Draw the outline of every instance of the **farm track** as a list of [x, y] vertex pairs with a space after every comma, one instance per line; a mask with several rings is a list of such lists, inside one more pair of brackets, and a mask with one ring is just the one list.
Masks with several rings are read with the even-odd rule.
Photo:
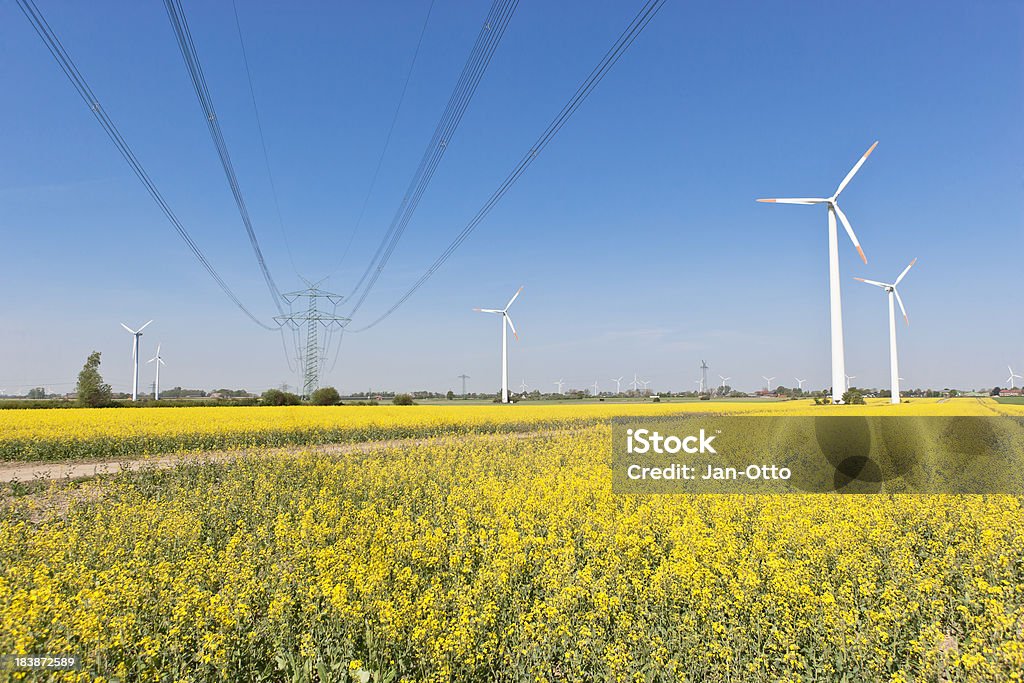
[[472, 439], [537, 438], [567, 433], [575, 428], [567, 428], [530, 431], [513, 431], [484, 434], [464, 434], [350, 443], [317, 444], [184, 453], [158, 456], [140, 459], [109, 459], [85, 461], [41, 461], [0, 463], [0, 483], [20, 482], [24, 483], [58, 480], [72, 481], [145, 469], [170, 469], [183, 462], [230, 463], [251, 453], [270, 454], [286, 454], [304, 451], [314, 451], [337, 455], [368, 452], [380, 449], [408, 448], [426, 444], [448, 441], [460, 442]]

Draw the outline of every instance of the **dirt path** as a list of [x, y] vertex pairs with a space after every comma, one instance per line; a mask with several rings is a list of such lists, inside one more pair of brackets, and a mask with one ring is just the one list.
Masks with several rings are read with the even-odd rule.
[[462, 441], [470, 439], [534, 438], [564, 433], [571, 429], [550, 429], [524, 432], [507, 432], [484, 434], [469, 434], [351, 443], [300, 445], [282, 447], [186, 453], [139, 459], [74, 461], [41, 461], [0, 463], [0, 484], [15, 481], [24, 483], [43, 480], [64, 480], [81, 479], [114, 474], [146, 468], [164, 469], [171, 468], [184, 461], [221, 462], [227, 463], [253, 452], [283, 454], [314, 450], [319, 452], [340, 455], [356, 452], [367, 452], [379, 449], [412, 447], [430, 442], [447, 441]]

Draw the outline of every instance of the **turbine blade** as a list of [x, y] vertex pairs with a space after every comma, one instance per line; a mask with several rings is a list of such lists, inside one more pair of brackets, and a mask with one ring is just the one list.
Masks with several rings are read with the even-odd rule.
[[523, 286], [521, 286], [509, 301], [504, 310], [507, 310], [518, 297], [523, 290]]
[[899, 294], [898, 290], [894, 289], [893, 292], [903, 314], [907, 325], [909, 325], [909, 319], [903, 302]]
[[121, 325], [125, 330], [130, 332], [131, 334], [135, 334], [135, 330], [133, 330], [123, 323], [120, 323]]
[[507, 322], [511, 328], [516, 339], [519, 340], [518, 335], [515, 327], [510, 316], [508, 314], [503, 312], [504, 317]]
[[906, 267], [894, 283], [894, 286], [899, 284], [916, 262], [917, 258], [914, 258], [910, 264]]
[[503, 311], [496, 309], [490, 309], [474, 308], [473, 310], [477, 312], [494, 313], [503, 313]]
[[875, 141], [868, 150], [867, 150], [853, 167], [837, 188], [835, 195], [837, 197], [847, 185], [861, 167], [878, 144], [878, 141]]
[[884, 283], [872, 280], [862, 278], [858, 277], [854, 277], [854, 279], [862, 282], [884, 288], [889, 286]]
[[840, 219], [845, 229], [863, 261], [866, 265], [867, 260], [863, 250], [848, 220], [845, 215], [837, 204], [834, 203], [830, 205], [833, 208]]
[[763, 198], [755, 200], [764, 203], [773, 203], [790, 204], [809, 205], [826, 202], [829, 200], [822, 198]]
[[138, 332], [141, 332], [146, 327], [154, 321], [152, 320], [150, 320], [147, 322], [139, 328]]

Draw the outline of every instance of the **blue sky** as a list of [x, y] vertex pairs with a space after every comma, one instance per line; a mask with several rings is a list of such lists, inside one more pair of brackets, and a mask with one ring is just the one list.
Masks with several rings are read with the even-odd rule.
[[[560, 376], [577, 388], [636, 372], [658, 389], [692, 387], [702, 358], [739, 388], [756, 389], [767, 374], [790, 386], [796, 374], [818, 388], [828, 383], [826, 215], [822, 207], [757, 205], [756, 196], [828, 196], [871, 141], [881, 144], [842, 196], [842, 203], [869, 257], [864, 267], [844, 236], [840, 244], [848, 371], [860, 385], [885, 386], [889, 370], [885, 296], [851, 278], [892, 279], [915, 255], [920, 260], [901, 288], [913, 324], [900, 328], [901, 374], [909, 386], [991, 386], [1004, 381], [1007, 363], [1024, 368], [1019, 267], [1024, 252], [1022, 90], [1024, 6], [1017, 3], [669, 3], [517, 185], [438, 274], [390, 319], [366, 333], [345, 335], [341, 358], [324, 380], [341, 388], [459, 389], [458, 373], [470, 374], [470, 389], [493, 391], [499, 384], [499, 320], [470, 310], [502, 305], [520, 284], [526, 288], [512, 311], [522, 339], [511, 346], [511, 381], [549, 390]], [[196, 262], [99, 128], [13, 2], [0, 6], [0, 77], [7, 105], [0, 108], [0, 277], [0, 389], [39, 384], [67, 391], [89, 350], [104, 351], [104, 376], [120, 390], [130, 382], [130, 337], [118, 325], [156, 319], [143, 338], [144, 355], [163, 343], [164, 385], [265, 387], [294, 382], [277, 334], [261, 331], [236, 310]], [[368, 188], [427, 8], [426, 2], [238, 4], [292, 258], [274, 210], [230, 3], [183, 1], [258, 236], [282, 290], [333, 272], [326, 287], [347, 294], [370, 258], [394, 213], [487, 12], [487, 5], [436, 0], [400, 116], [362, 227], [340, 272], [334, 272]], [[76, 3], [38, 0], [38, 5], [183, 223], [240, 297], [265, 320], [275, 312], [255, 263], [161, 3]], [[490, 195], [631, 19], [641, 3], [544, 3], [522, 0], [407, 234], [352, 327], [370, 322], [409, 286]]]

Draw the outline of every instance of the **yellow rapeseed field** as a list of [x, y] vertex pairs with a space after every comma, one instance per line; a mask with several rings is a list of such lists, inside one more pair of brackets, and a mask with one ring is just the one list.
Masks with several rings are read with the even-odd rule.
[[685, 412], [764, 414], [829, 414], [974, 415], [1011, 414], [1024, 415], [1024, 405], [1001, 405], [989, 399], [960, 399], [941, 402], [937, 399], [918, 399], [895, 407], [880, 399], [865, 406], [815, 406], [810, 400], [771, 402], [613, 403], [576, 405], [454, 406], [226, 407], [142, 408], [58, 410], [0, 410], [0, 460], [53, 460], [143, 456], [147, 454], [221, 449], [435, 436], [445, 434], [510, 431], [592, 424], [619, 415], [667, 415]]
[[[1010, 496], [624, 496], [611, 493], [608, 416], [695, 409], [697, 404], [632, 406], [323, 409], [236, 409], [154, 410], [153, 434], [200, 428], [205, 418], [225, 429], [275, 429], [275, 417], [312, 429], [318, 417], [394, 435], [396, 429], [435, 430], [443, 435], [416, 445], [334, 455], [312, 449], [297, 453], [254, 452], [230, 463], [191, 461], [169, 470], [147, 470], [0, 498], [0, 652], [76, 654], [85, 667], [58, 680], [103, 681], [635, 681], [840, 680], [929, 681], [1020, 680], [1024, 665], [1024, 506]], [[138, 427], [138, 410], [47, 411], [40, 427], [20, 422], [22, 438], [55, 438], [61, 428], [82, 435], [103, 439], [104, 419]], [[917, 414], [964, 414], [1023, 413], [989, 402], [921, 402], [894, 407]], [[528, 424], [566, 428], [531, 436], [471, 434]], [[792, 404], [718, 404], [737, 411], [808, 411], [808, 406]], [[877, 412], [887, 405], [827, 409]]]

